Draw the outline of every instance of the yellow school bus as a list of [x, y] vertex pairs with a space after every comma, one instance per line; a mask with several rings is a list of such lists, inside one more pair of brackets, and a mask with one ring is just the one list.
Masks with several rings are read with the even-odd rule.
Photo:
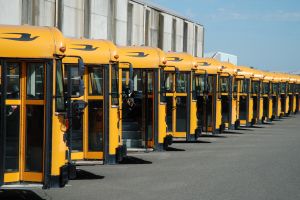
[[120, 58], [119, 59], [119, 110], [119, 116], [120, 120], [118, 123], [120, 134], [120, 139], [129, 151], [143, 149], [147, 149], [162, 150], [172, 143], [172, 136], [166, 132], [166, 123], [165, 119], [166, 115], [166, 104], [164, 100], [163, 88], [161, 84], [161, 80], [163, 76], [163, 70], [165, 67], [166, 62], [164, 52], [157, 48], [147, 47], [136, 47], [119, 47], [118, 50]]
[[280, 90], [280, 86], [281, 78], [279, 74], [272, 72], [273, 79], [272, 86], [272, 104], [273, 106], [272, 111], [272, 115], [271, 120], [278, 119], [280, 117], [281, 111], [281, 105]]
[[[234, 71], [232, 67], [225, 67], [226, 63], [225, 64], [211, 58], [196, 58], [195, 83], [197, 103], [197, 109], [198, 127], [202, 127], [202, 131], [205, 132], [219, 133], [223, 132], [226, 127], [227, 122], [227, 128], [229, 124], [229, 120], [231, 120], [231, 110], [227, 107], [231, 107], [229, 99], [232, 93], [231, 84]], [[201, 82], [206, 82], [204, 86], [201, 86]], [[206, 76], [203, 81], [203, 73]], [[205, 90], [200, 88], [206, 86]]]
[[283, 73], [278, 73], [278, 74], [280, 77], [280, 89], [279, 94], [280, 92], [280, 103], [281, 101], [280, 109], [281, 107], [280, 113], [280, 117], [287, 116], [288, 114], [289, 97], [288, 99], [287, 96], [287, 91], [289, 83], [289, 79], [287, 75]]
[[262, 72], [264, 73], [264, 77], [262, 81], [262, 88], [263, 108], [262, 106], [263, 110], [262, 112], [263, 114], [263, 118], [262, 116], [261, 122], [264, 123], [272, 120], [273, 110], [273, 92], [272, 90], [274, 81], [273, 74], [269, 72]]
[[228, 129], [233, 129], [238, 126], [237, 115], [237, 91], [233, 91], [234, 83], [234, 79], [236, 72], [236, 67], [232, 64], [228, 62], [218, 62], [221, 67], [219, 70], [217, 84], [218, 88], [217, 87], [218, 98], [220, 99], [221, 103], [221, 123], [223, 127], [223, 129], [227, 128]]
[[243, 66], [237, 66], [235, 75], [234, 80], [234, 87], [233, 89], [236, 96], [236, 104], [237, 122], [235, 125], [236, 127], [241, 126], [250, 126], [250, 124], [252, 117], [252, 107], [250, 104], [250, 80], [253, 75], [249, 67]]
[[195, 67], [195, 59], [192, 55], [185, 53], [179, 53], [168, 52], [166, 55], [167, 65], [164, 69], [164, 89], [167, 108], [166, 120], [167, 124], [167, 133], [171, 135], [175, 138], [183, 138], [189, 141], [195, 140], [196, 122], [196, 101], [192, 97], [192, 73]]
[[[197, 125], [196, 132], [196, 136], [200, 136], [204, 132], [209, 132], [216, 133], [221, 131], [221, 113], [220, 109], [221, 109], [217, 96], [217, 78], [219, 70], [222, 66], [216, 65], [217, 61], [213, 59], [209, 58], [195, 58], [196, 68], [193, 73], [192, 90], [193, 91], [192, 96], [193, 100], [196, 100], [196, 104], [197, 108], [196, 112], [197, 120], [196, 127]], [[218, 107], [218, 111], [216, 110]]]
[[296, 81], [297, 79], [296, 84], [296, 93], [295, 91], [296, 99], [296, 106], [295, 113], [299, 113], [300, 109], [300, 75], [296, 75]]
[[296, 109], [296, 84], [297, 80], [294, 76], [289, 74], [288, 77], [289, 75], [289, 84], [287, 90], [289, 101], [289, 105], [288, 112], [289, 116], [290, 114], [294, 114]]
[[[62, 65], [62, 60], [65, 56], [66, 47], [63, 35], [57, 29], [48, 27], [18, 26], [7, 26], [1, 25], [0, 30], [1, 100], [0, 167], [0, 185], [23, 183], [36, 183], [41, 184], [45, 188], [64, 186], [70, 177], [74, 177], [76, 172], [68, 157], [68, 148], [66, 130], [66, 122], [68, 118], [66, 114], [66, 101], [63, 88]], [[82, 62], [77, 57], [77, 64]]]
[[[118, 125], [120, 119], [119, 114], [119, 102], [118, 89], [119, 83], [118, 60], [119, 56], [117, 52], [117, 48], [112, 42], [104, 40], [74, 39], [66, 39], [68, 50], [67, 48], [66, 54], [81, 56], [85, 64], [85, 69], [83, 77], [85, 88], [84, 95], [78, 98], [71, 97], [73, 101], [82, 101], [87, 104], [82, 115], [72, 118], [72, 127], [73, 127], [71, 144], [72, 152], [72, 160], [103, 160], [105, 164], [113, 164], [121, 161], [126, 154], [126, 148], [122, 145], [120, 132]], [[70, 85], [73, 95], [78, 87], [78, 71], [75, 58], [64, 59], [64, 83], [66, 90]], [[68, 77], [72, 80], [68, 82]]]
[[260, 123], [263, 115], [263, 98], [261, 97], [262, 91], [262, 81], [264, 77], [264, 75], [262, 71], [255, 69], [252, 68], [250, 69], [253, 74], [251, 78], [251, 82], [250, 84], [251, 86], [250, 105], [252, 105], [252, 114], [251, 125], [257, 124]]

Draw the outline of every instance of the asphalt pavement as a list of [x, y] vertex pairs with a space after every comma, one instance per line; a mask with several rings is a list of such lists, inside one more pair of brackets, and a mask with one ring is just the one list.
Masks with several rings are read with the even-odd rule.
[[242, 130], [229, 131], [222, 135], [201, 137], [198, 142], [189, 143], [181, 142], [172, 145], [166, 152], [134, 153], [122, 164], [109, 166], [95, 165], [79, 166], [78, 179], [70, 181], [67, 187], [59, 189], [41, 190], [43, 189], [4, 191], [0, 192], [0, 199], [16, 196], [20, 199], [36, 200], [45, 199], [72, 200], [80, 199], [85, 200], [101, 199], [114, 200], [198, 200], [293, 200], [300, 199], [300, 115], [289, 117], [279, 121], [275, 121], [269, 124], [256, 126], [255, 128], [242, 128]]

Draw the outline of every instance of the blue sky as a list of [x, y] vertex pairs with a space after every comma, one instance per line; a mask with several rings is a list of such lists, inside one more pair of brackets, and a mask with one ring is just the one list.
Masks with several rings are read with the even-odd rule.
[[293, 71], [300, 70], [300, 0], [148, 0], [155, 3], [184, 15], [204, 25], [205, 29], [205, 52], [220, 51], [234, 54], [238, 56], [238, 64], [243, 65], [252, 66], [257, 68], [275, 71]]

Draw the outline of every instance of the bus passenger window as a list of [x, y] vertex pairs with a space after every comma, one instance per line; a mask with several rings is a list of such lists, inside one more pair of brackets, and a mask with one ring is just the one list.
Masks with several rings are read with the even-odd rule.
[[71, 75], [72, 88], [71, 95], [74, 96], [79, 96], [78, 92], [80, 87], [80, 83], [81, 77], [79, 76], [78, 69], [77, 65], [65, 65], [65, 76], [64, 80], [65, 92], [69, 91], [68, 90], [67, 86], [68, 80], [68, 68], [70, 68], [71, 72], [70, 71]]
[[141, 70], [134, 70], [133, 76], [134, 90], [136, 92], [142, 93], [143, 89], [142, 87], [143, 85]]
[[248, 93], [249, 89], [248, 90], [249, 86], [249, 79], [243, 79], [245, 80], [241, 80], [241, 87], [242, 91], [240, 92], [244, 93]]
[[193, 84], [193, 92], [198, 96], [202, 93], [204, 92], [205, 88], [205, 75], [196, 75], [195, 77], [194, 75]]
[[44, 64], [42, 63], [29, 63], [27, 67], [27, 98], [30, 99], [44, 99]]
[[286, 93], [286, 83], [281, 83], [280, 86], [281, 93]]
[[229, 90], [229, 78], [227, 77], [220, 77], [220, 81], [219, 85], [220, 87], [220, 91], [223, 93], [227, 93]]
[[234, 83], [233, 92], [236, 93], [238, 92], [238, 83], [241, 81], [236, 79], [235, 78]]
[[148, 93], [152, 93], [153, 91], [153, 73], [148, 73], [146, 74], [147, 78], [148, 81], [147, 82], [147, 87]]
[[269, 94], [269, 83], [263, 83], [263, 94]]
[[99, 67], [92, 66], [94, 67], [88, 67], [89, 79], [89, 95], [103, 95], [103, 68]]
[[165, 91], [168, 92], [173, 92], [173, 74], [171, 73], [165, 73]]
[[253, 81], [252, 84], [252, 93], [254, 94], [258, 94], [259, 90], [259, 82], [257, 81]]
[[187, 92], [187, 86], [188, 78], [188, 74], [184, 73], [180, 73], [180, 74], [177, 75], [179, 76], [176, 76], [177, 81], [176, 82], [177, 86], [176, 84], [176, 92], [183, 93]]
[[212, 93], [213, 91], [213, 85], [214, 77], [211, 75], [209, 75], [207, 81], [207, 87], [208, 93]]
[[19, 99], [20, 97], [20, 64], [18, 63], [8, 63], [7, 78], [7, 99]]

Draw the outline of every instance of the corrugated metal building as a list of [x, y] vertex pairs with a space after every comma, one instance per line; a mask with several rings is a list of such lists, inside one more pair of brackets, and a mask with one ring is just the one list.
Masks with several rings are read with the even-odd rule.
[[15, 25], [26, 24], [42, 26], [57, 26], [67, 37], [83, 37], [97, 39], [99, 38], [112, 40], [118, 45], [144, 45], [148, 46], [159, 47], [166, 51], [184, 51], [200, 57], [203, 57], [204, 35], [204, 29], [202, 25], [167, 9], [164, 9], [159, 6], [151, 4], [141, 0], [9, 0], [0, 0], [0, 5], [2, 9], [0, 13], [0, 24], [13, 24]]

